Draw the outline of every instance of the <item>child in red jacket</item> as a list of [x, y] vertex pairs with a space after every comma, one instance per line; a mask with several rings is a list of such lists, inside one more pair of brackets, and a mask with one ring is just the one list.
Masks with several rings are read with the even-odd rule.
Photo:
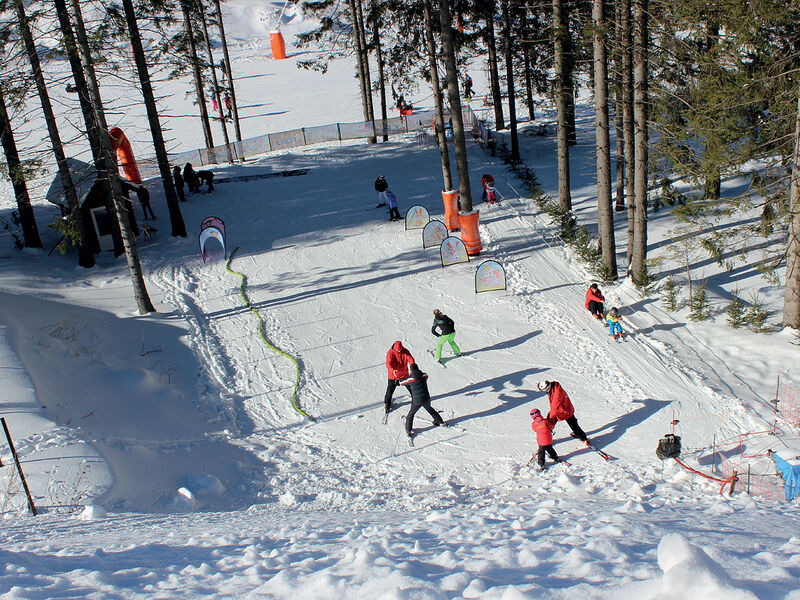
[[550, 417], [544, 419], [539, 410], [535, 408], [529, 412], [533, 420], [531, 427], [536, 433], [539, 448], [536, 454], [538, 468], [543, 469], [545, 465], [545, 453], [547, 453], [554, 462], [562, 462], [553, 447], [553, 439], [552, 432], [555, 426], [556, 421]]

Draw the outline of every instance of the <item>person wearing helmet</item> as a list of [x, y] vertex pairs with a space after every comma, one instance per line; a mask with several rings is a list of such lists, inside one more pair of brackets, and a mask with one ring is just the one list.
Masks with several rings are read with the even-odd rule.
[[539, 389], [547, 393], [550, 406], [550, 410], [547, 416], [549, 418], [553, 418], [556, 423], [563, 420], [567, 423], [572, 431], [571, 435], [588, 445], [589, 443], [586, 433], [580, 427], [574, 413], [574, 408], [567, 394], [558, 381], [545, 381], [538, 385]]
[[561, 462], [553, 446], [553, 437], [552, 432], [555, 426], [556, 421], [550, 417], [544, 418], [538, 409], [534, 408], [530, 413], [532, 420], [531, 426], [537, 437], [538, 450], [536, 454], [537, 464], [540, 469], [543, 469], [545, 465], [545, 453], [547, 453], [554, 462]]
[[617, 307], [613, 307], [609, 312], [606, 317], [609, 327], [609, 333], [616, 339], [622, 336], [624, 332], [620, 324], [621, 316]]
[[422, 372], [416, 363], [412, 363], [409, 368], [409, 375], [399, 383], [406, 386], [410, 393], [412, 400], [410, 410], [406, 417], [405, 425], [405, 429], [407, 436], [411, 437], [412, 433], [414, 416], [418, 412], [420, 408], [425, 408], [432, 418], [434, 426], [439, 426], [445, 423], [439, 412], [432, 408], [431, 403], [431, 399], [427, 384], [428, 375]]
[[603, 295], [600, 289], [596, 283], [592, 283], [586, 293], [585, 306], [596, 319], [602, 320], [604, 316], [604, 308], [603, 304], [605, 300]]

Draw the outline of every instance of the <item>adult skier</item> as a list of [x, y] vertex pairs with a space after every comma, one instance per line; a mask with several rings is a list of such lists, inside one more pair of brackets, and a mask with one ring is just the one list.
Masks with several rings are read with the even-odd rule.
[[380, 175], [375, 181], [374, 186], [377, 193], [378, 201], [379, 202], [378, 206], [385, 205], [387, 202], [387, 197], [386, 192], [388, 189], [388, 183], [384, 176]]
[[434, 317], [434, 321], [431, 329], [431, 333], [439, 338], [435, 354], [435, 359], [441, 364], [441, 356], [442, 348], [445, 342], [449, 343], [453, 353], [458, 357], [461, 353], [459, 347], [454, 341], [455, 333], [454, 321], [438, 309], [433, 310]]
[[444, 422], [441, 416], [436, 410], [432, 408], [430, 401], [430, 396], [427, 384], [428, 375], [422, 372], [415, 362], [410, 365], [409, 376], [401, 381], [400, 383], [408, 388], [412, 398], [412, 404], [406, 419], [405, 426], [406, 434], [410, 437], [412, 436], [413, 420], [415, 415], [420, 408], [425, 408], [432, 418], [435, 426], [443, 425]]
[[560, 384], [556, 381], [545, 381], [537, 387], [541, 390], [546, 391], [549, 400], [550, 410], [546, 418], [552, 418], [555, 422], [564, 421], [568, 424], [572, 431], [572, 436], [583, 442], [588, 446], [589, 442], [585, 432], [580, 427], [574, 413], [574, 408], [567, 394]]
[[597, 283], [593, 283], [587, 291], [586, 293], [585, 306], [596, 319], [601, 320], [604, 318], [604, 308], [603, 304], [605, 299]]
[[400, 341], [395, 341], [386, 356], [386, 365], [388, 373], [388, 384], [384, 400], [386, 413], [390, 413], [393, 394], [400, 381], [408, 377], [409, 373], [409, 365], [414, 364], [415, 361], [413, 357]]

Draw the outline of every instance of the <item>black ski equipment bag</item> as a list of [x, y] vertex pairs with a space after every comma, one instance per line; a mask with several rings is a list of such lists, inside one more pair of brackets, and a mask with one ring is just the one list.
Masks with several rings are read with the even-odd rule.
[[666, 434], [663, 438], [659, 440], [656, 452], [657, 457], [662, 460], [669, 458], [675, 458], [679, 456], [681, 451], [681, 439], [679, 436], [672, 434]]

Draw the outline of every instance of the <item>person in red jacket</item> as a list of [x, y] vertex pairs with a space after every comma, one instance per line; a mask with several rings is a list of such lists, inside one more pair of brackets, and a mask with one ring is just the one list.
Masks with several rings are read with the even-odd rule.
[[408, 350], [404, 347], [400, 341], [395, 341], [386, 356], [386, 366], [388, 373], [388, 384], [384, 400], [386, 413], [390, 413], [393, 394], [400, 381], [409, 377], [409, 366], [416, 362]]
[[545, 453], [547, 453], [554, 462], [561, 462], [553, 446], [553, 437], [552, 432], [555, 426], [556, 421], [550, 417], [544, 419], [539, 410], [535, 408], [530, 411], [533, 421], [531, 426], [537, 437], [538, 450], [536, 454], [537, 462], [540, 469], [543, 469], [545, 465]]
[[601, 320], [604, 318], [604, 308], [603, 304], [605, 300], [603, 295], [597, 284], [593, 283], [587, 291], [586, 296], [585, 306], [596, 319]]
[[588, 445], [589, 442], [586, 434], [580, 427], [574, 414], [574, 408], [566, 392], [557, 381], [544, 381], [543, 385], [539, 385], [539, 389], [546, 391], [549, 400], [550, 410], [547, 416], [548, 419], [552, 418], [555, 422], [564, 421], [568, 424], [572, 431], [571, 435]]

